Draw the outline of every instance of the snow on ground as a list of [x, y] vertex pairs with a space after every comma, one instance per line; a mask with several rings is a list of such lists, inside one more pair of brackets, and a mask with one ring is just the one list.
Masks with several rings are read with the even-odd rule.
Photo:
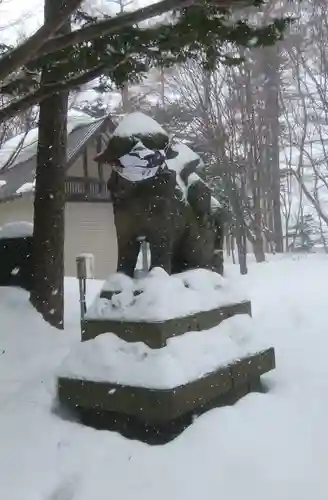
[[[328, 258], [325, 254], [293, 257], [285, 256], [263, 264], [250, 264], [250, 274], [245, 277], [239, 277], [237, 267], [227, 269], [235, 285], [245, 287], [252, 298], [254, 318], [261, 323], [263, 338], [276, 347], [277, 369], [264, 378], [270, 390], [267, 394], [251, 394], [232, 407], [215, 409], [199, 418], [176, 440], [164, 446], [153, 447], [123, 438], [117, 434], [83, 427], [51, 413], [52, 401], [55, 389], [54, 373], [71, 346], [79, 339], [77, 289], [75, 280], [68, 280], [66, 292], [66, 332], [58, 332], [46, 326], [29, 305], [26, 292], [0, 287], [0, 466], [1, 498], [12, 500], [95, 500], [121, 499], [195, 500], [201, 497], [207, 500], [222, 498], [226, 500], [326, 500], [328, 496], [327, 457], [328, 442], [327, 423], [328, 400], [327, 325], [327, 298], [325, 277], [328, 273]], [[101, 287], [101, 283], [93, 282], [89, 303]]]

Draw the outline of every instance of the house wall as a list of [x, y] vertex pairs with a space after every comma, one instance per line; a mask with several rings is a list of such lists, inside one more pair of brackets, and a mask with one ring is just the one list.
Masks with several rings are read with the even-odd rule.
[[108, 275], [116, 271], [117, 259], [117, 249], [116, 232], [114, 223], [112, 203], [95, 203], [67, 202], [65, 211], [66, 219], [65, 250], [65, 274], [68, 276], [76, 275], [76, 256], [81, 253], [92, 253], [95, 257], [95, 277], [98, 279], [106, 279]]
[[[93, 160], [97, 154], [96, 139], [92, 140], [87, 148], [88, 170], [88, 176], [94, 178], [99, 178], [99, 173], [98, 164]], [[84, 177], [83, 159], [83, 155], [82, 153], [72, 165], [69, 169], [67, 175], [70, 176]], [[109, 166], [104, 165], [103, 168], [104, 179], [106, 182], [109, 178], [111, 170]]]
[[[117, 257], [117, 250], [116, 233], [113, 216], [112, 203], [85, 203], [81, 202], [77, 203], [67, 202], [65, 212], [65, 276], [76, 276], [76, 256], [81, 253], [92, 253], [95, 257], [95, 277], [98, 279], [104, 279], [116, 269]], [[33, 201], [32, 197], [25, 197], [9, 202], [0, 204], [0, 226], [10, 222], [23, 221], [33, 222]]]

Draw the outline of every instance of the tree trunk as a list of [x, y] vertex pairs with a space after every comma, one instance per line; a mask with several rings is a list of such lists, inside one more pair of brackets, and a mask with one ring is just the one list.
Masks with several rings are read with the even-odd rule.
[[161, 67], [160, 70], [160, 101], [163, 108], [164, 108], [165, 104], [165, 71], [163, 67]]
[[240, 272], [241, 275], [245, 275], [248, 273], [247, 262], [247, 241], [245, 235], [237, 232], [236, 238], [238, 257]]
[[257, 263], [260, 263], [265, 261], [264, 245], [262, 233], [262, 227], [261, 214], [260, 209], [256, 209], [254, 215], [254, 225], [253, 229], [254, 237], [254, 241], [252, 242], [255, 258]]
[[263, 241], [261, 237], [257, 238], [256, 238], [253, 243], [253, 249], [255, 258], [257, 263], [265, 262], [265, 255], [263, 247]]
[[283, 252], [283, 235], [281, 213], [280, 188], [279, 141], [280, 131], [279, 116], [280, 112], [279, 99], [280, 75], [280, 57], [278, 47], [274, 47], [265, 49], [264, 54], [266, 57], [266, 85], [267, 89], [266, 110], [266, 118], [268, 122], [267, 135], [270, 138], [267, 150], [268, 156], [270, 176], [272, 209], [273, 221], [273, 228], [275, 248], [275, 252]]
[[128, 113], [132, 111], [129, 93], [129, 89], [128, 84], [125, 84], [121, 90], [122, 107], [123, 113]]
[[[30, 299], [34, 307], [41, 313], [45, 320], [58, 329], [64, 329], [64, 246], [65, 224], [65, 171], [66, 157], [68, 93], [60, 93], [47, 98], [40, 104], [38, 147], [34, 207], [34, 226], [33, 257], [34, 261], [33, 274], [34, 281]], [[61, 5], [57, 0], [45, 0], [45, 20], [48, 20], [57, 13]], [[42, 72], [42, 85], [50, 84], [56, 81], [61, 77], [55, 69], [44, 68]], [[65, 24], [59, 33], [69, 33], [69, 23]]]
[[[247, 262], [247, 240], [245, 223], [241, 212], [236, 210], [237, 213], [235, 215], [236, 218], [235, 223], [234, 234], [232, 235], [233, 239], [235, 235], [235, 238], [237, 247], [238, 259], [240, 270], [240, 274], [244, 275], [248, 273]], [[234, 253], [234, 248], [233, 251]]]
[[235, 240], [233, 235], [231, 235], [230, 240], [231, 248], [231, 252], [232, 260], [233, 264], [236, 264], [235, 251]]

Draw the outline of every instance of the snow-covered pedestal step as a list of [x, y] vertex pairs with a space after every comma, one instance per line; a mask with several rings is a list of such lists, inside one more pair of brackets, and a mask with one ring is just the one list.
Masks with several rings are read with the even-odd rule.
[[108, 332], [114, 333], [122, 339], [128, 342], [133, 342], [140, 341], [152, 348], [162, 348], [167, 344], [167, 340], [172, 337], [184, 334], [190, 331], [200, 331], [212, 328], [218, 325], [224, 320], [239, 314], [246, 314], [251, 315], [251, 305], [250, 301], [243, 301], [238, 303], [226, 305], [218, 308], [193, 314], [183, 317], [175, 318], [159, 321], [134, 321], [103, 319], [86, 319], [82, 321], [82, 340], [84, 341], [92, 339], [101, 334]]
[[154, 389], [118, 384], [102, 381], [86, 380], [61, 376], [58, 380], [58, 401], [78, 414], [82, 422], [95, 427], [116, 430], [129, 437], [155, 444], [159, 444], [170, 440], [192, 423], [194, 417], [209, 409], [220, 406], [231, 405], [250, 392], [261, 390], [260, 376], [275, 368], [275, 357], [273, 348], [269, 348], [221, 367], [206, 375], [194, 381], [169, 389]]
[[200, 269], [186, 272], [173, 276], [169, 276], [161, 269], [153, 269], [146, 278], [133, 280], [125, 276], [118, 274], [111, 276], [90, 308], [81, 324], [82, 336], [83, 341], [92, 339], [103, 333], [111, 332], [128, 342], [140, 341], [155, 349], [166, 346], [168, 338], [180, 335], [190, 331], [200, 331], [212, 328], [220, 324], [224, 320], [239, 314], [247, 314], [251, 316], [251, 303], [243, 296], [230, 288], [228, 283], [217, 273]]

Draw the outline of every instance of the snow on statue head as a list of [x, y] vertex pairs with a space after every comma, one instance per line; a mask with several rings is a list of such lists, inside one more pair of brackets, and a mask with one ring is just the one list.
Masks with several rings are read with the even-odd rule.
[[145, 148], [154, 151], [165, 151], [165, 156], [168, 160], [177, 156], [177, 152], [173, 151], [171, 147], [171, 142], [169, 134], [154, 120], [141, 112], [134, 112], [124, 117], [114, 131], [111, 136], [105, 150], [100, 153], [96, 156], [95, 161], [102, 163], [114, 165], [120, 158], [131, 153], [132, 149], [136, 146], [136, 142], [140, 141]]
[[[113, 168], [108, 184], [113, 202], [118, 245], [118, 271], [133, 277], [139, 252], [140, 237], [144, 237], [150, 246], [151, 260], [151, 267], [162, 267], [168, 274], [177, 273], [192, 268], [206, 268], [222, 273], [223, 269], [222, 253], [223, 239], [223, 224], [220, 210], [214, 210], [209, 187], [193, 172], [201, 162], [200, 157], [184, 145], [184, 151], [171, 141], [169, 135], [156, 121], [140, 112], [136, 112], [126, 116], [114, 131], [105, 150], [95, 157], [96, 162], [108, 164]], [[191, 174], [195, 176], [190, 183]]]

